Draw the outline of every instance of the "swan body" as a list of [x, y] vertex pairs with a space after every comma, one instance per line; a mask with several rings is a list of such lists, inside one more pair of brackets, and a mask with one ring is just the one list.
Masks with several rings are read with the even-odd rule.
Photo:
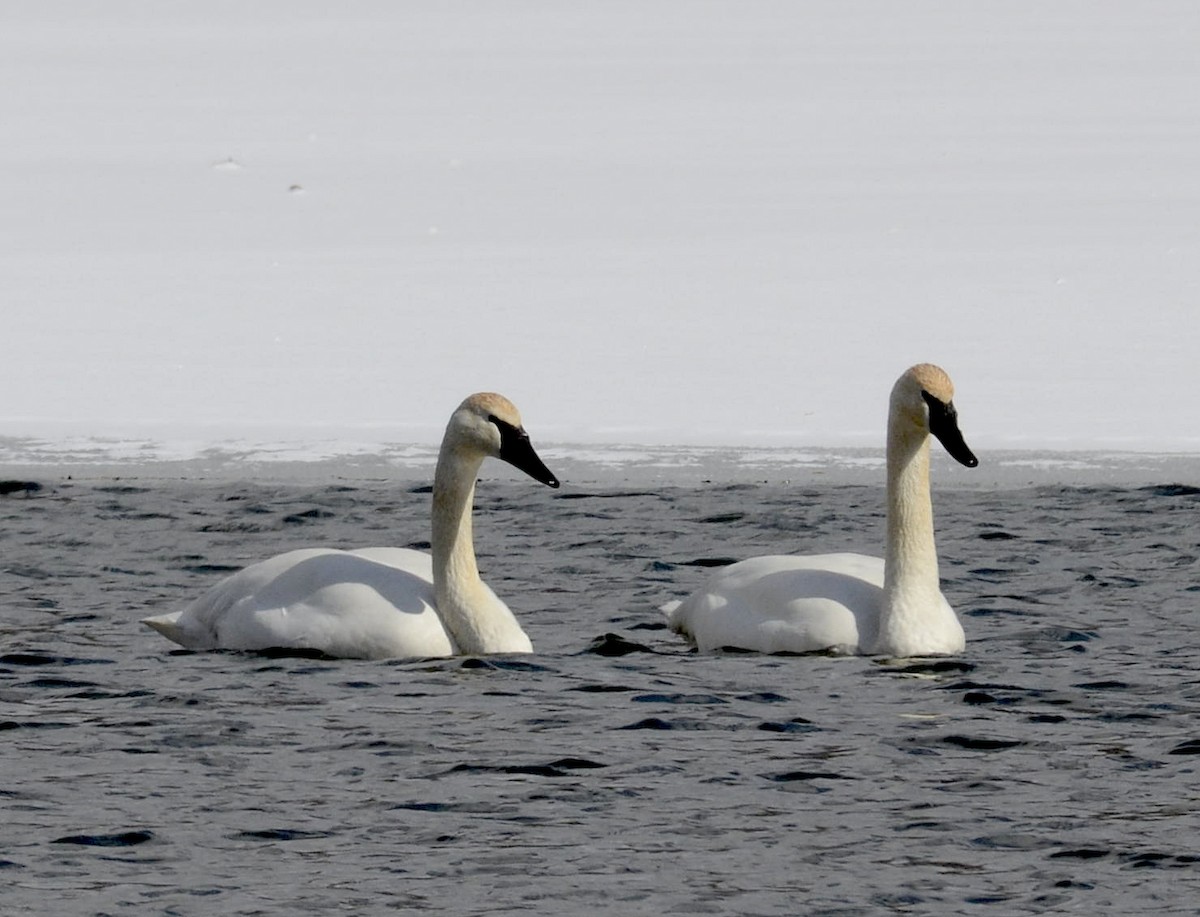
[[888, 481], [888, 522], [885, 558], [849, 553], [797, 556], [764, 556], [742, 561], [716, 572], [702, 588], [687, 599], [663, 606], [671, 628], [691, 640], [702, 653], [729, 647], [764, 652], [826, 652], [896, 656], [952, 655], [964, 651], [965, 637], [960, 621], [940, 590], [929, 484], [929, 436], [934, 434], [956, 460], [970, 468], [978, 464], [958, 428], [951, 381], [943, 370], [930, 364], [920, 364], [907, 370], [894, 385], [890, 402], [887, 451]]
[[143, 619], [143, 623], [188, 649], [261, 650], [279, 648], [318, 651], [333, 657], [362, 658], [442, 657], [461, 654], [529, 653], [533, 647], [511, 611], [479, 577], [473, 546], [471, 516], [476, 476], [485, 456], [499, 457], [553, 488], [560, 484], [535, 453], [514, 406], [501, 396], [485, 392], [467, 398], [451, 417], [439, 456], [433, 490], [432, 555], [404, 548], [376, 547], [348, 551], [324, 548], [295, 550], [258, 562], [221, 581], [181, 611]]

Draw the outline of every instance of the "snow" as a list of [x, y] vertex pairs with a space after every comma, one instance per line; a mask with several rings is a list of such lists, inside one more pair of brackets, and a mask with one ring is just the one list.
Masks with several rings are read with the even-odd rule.
[[962, 427], [974, 449], [1200, 451], [1196, 318], [1200, 272], [1200, 5], [1180, 2], [820, 2], [490, 3], [65, 1], [7, 4], [0, 33], [0, 118], [7, 140], [0, 147], [0, 263], [5, 289], [0, 435], [219, 443], [228, 439], [286, 442], [435, 442], [452, 407], [473, 390], [501, 390], [519, 405], [536, 443], [726, 445], [788, 449], [879, 445], [890, 383], [910, 363], [933, 360], [954, 375]]

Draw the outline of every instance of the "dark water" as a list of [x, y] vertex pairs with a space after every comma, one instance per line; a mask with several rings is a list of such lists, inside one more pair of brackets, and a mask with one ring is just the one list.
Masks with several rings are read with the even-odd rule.
[[1200, 896], [1200, 593], [1200, 495], [1186, 487], [937, 489], [935, 497], [945, 591], [963, 616], [969, 646], [963, 659], [891, 665], [864, 658], [696, 656], [660, 626], [657, 605], [698, 585], [711, 563], [766, 552], [879, 548], [882, 490], [867, 486], [736, 485], [644, 490], [484, 482], [478, 494], [477, 540], [483, 574], [522, 618], [538, 652], [532, 657], [383, 663], [178, 652], [136, 619], [177, 607], [241, 564], [299, 545], [423, 544], [429, 495], [405, 485], [324, 486], [114, 481], [63, 483], [0, 498], [0, 910], [5, 914], [857, 914], [1196, 913]]

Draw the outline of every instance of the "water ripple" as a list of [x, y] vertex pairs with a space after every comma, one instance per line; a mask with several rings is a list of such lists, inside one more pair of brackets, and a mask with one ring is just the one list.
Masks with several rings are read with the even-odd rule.
[[0, 857], [6, 913], [44, 913], [49, 894], [88, 902], [88, 913], [459, 913], [869, 915], [896, 910], [927, 913], [1187, 912], [1197, 884], [1195, 762], [1200, 753], [1195, 591], [1199, 502], [1191, 485], [935, 491], [944, 590], [962, 616], [969, 643], [961, 658], [916, 660], [694, 653], [666, 628], [657, 606], [694, 589], [713, 566], [761, 553], [881, 549], [883, 492], [878, 486], [759, 485], [547, 490], [504, 481], [481, 484], [476, 529], [482, 573], [521, 618], [538, 651], [531, 656], [364, 662], [307, 655], [177, 652], [136, 620], [178, 607], [211, 583], [268, 553], [315, 544], [427, 544], [428, 489], [379, 483], [63, 482], [4, 500], [0, 589], [6, 642], [0, 660], [0, 728], [9, 764], [0, 794]]

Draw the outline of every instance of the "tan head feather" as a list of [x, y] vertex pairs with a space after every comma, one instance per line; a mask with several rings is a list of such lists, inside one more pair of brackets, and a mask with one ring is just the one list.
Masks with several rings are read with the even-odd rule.
[[911, 376], [923, 390], [944, 403], [949, 403], [953, 400], [954, 390], [953, 384], [947, 373], [939, 367], [930, 363], [922, 363], [914, 366], [909, 369], [907, 374]]
[[520, 415], [516, 407], [505, 397], [496, 393], [484, 392], [470, 395], [461, 404], [459, 410], [469, 410], [484, 418], [493, 416], [517, 428], [522, 426]]

